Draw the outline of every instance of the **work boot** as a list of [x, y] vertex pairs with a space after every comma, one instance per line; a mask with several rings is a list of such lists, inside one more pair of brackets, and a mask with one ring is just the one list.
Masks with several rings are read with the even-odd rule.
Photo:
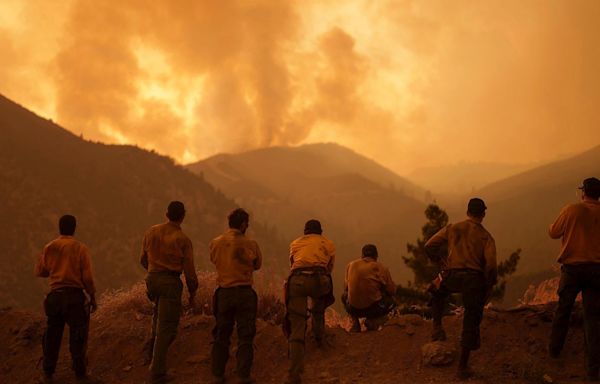
[[445, 331], [442, 327], [441, 325], [437, 326], [434, 326], [432, 331], [431, 340], [432, 341], [446, 341], [447, 337]]
[[473, 376], [473, 371], [469, 368], [468, 363], [471, 351], [470, 349], [463, 347], [461, 349], [457, 373], [457, 378], [460, 380], [465, 380]]
[[53, 379], [53, 375], [44, 372], [44, 373], [41, 374], [38, 380], [38, 383], [41, 384], [52, 384], [56, 382]]
[[383, 317], [373, 318], [369, 319], [369, 318], [365, 319], [365, 325], [367, 329], [367, 331], [375, 331], [379, 330], [380, 327], [384, 325], [387, 320], [387, 316], [381, 316]]
[[166, 374], [154, 375], [156, 374], [151, 374], [150, 379], [150, 384], [163, 384], [172, 383], [176, 382], [176, 378], [172, 375]]
[[593, 371], [595, 372], [589, 373], [586, 376], [586, 381], [589, 382], [600, 382], [600, 376], [598, 371]]
[[560, 356], [560, 352], [562, 351], [554, 349], [550, 346], [549, 345], [547, 351], [549, 356], [553, 359], [558, 359]]
[[153, 354], [153, 350], [154, 346], [155, 338], [149, 338], [151, 339], [147, 340], [143, 347], [142, 352], [142, 353], [144, 357], [144, 365], [148, 365], [152, 362]]
[[299, 377], [291, 377], [289, 375], [285, 382], [285, 384], [301, 384], [301, 378]]
[[463, 368], [459, 367], [456, 375], [457, 379], [462, 380], [466, 380], [474, 376], [474, 371], [468, 367]]
[[361, 327], [360, 322], [358, 317], [352, 317], [352, 325], [350, 329], [350, 332], [355, 333], [360, 333], [361, 331]]

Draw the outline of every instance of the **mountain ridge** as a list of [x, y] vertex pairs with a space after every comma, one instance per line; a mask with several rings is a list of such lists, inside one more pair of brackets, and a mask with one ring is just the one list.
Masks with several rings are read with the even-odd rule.
[[[168, 158], [133, 146], [109, 145], [87, 141], [0, 95], [0, 200], [5, 201], [0, 226], [0, 306], [38, 307], [47, 283], [33, 276], [33, 265], [44, 244], [57, 236], [57, 221], [61, 214], [72, 213], [78, 218], [78, 226], [75, 236], [90, 248], [95, 277], [100, 291], [128, 286], [143, 277], [144, 271], [139, 265], [138, 258], [142, 235], [149, 226], [166, 220], [164, 213], [169, 200], [183, 200], [188, 214], [182, 228], [194, 242], [197, 267], [211, 269], [207, 256], [207, 242], [226, 228], [226, 214], [237, 205], [204, 180]], [[254, 220], [249, 231], [261, 241], [267, 264], [276, 269], [277, 263], [286, 263], [283, 258], [277, 257], [285, 248], [278, 233]]]

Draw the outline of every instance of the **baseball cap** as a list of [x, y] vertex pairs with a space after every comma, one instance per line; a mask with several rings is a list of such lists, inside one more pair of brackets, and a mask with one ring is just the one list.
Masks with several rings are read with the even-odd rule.
[[483, 200], [479, 198], [473, 198], [469, 200], [468, 207], [468, 212], [473, 214], [476, 215], [480, 215], [484, 213], [487, 208]]

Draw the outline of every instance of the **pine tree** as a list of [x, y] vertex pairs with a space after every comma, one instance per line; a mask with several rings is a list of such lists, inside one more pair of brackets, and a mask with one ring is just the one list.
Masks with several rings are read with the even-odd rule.
[[[407, 250], [410, 255], [406, 257], [403, 256], [403, 260], [408, 267], [413, 270], [414, 276], [414, 284], [419, 287], [423, 287], [429, 284], [436, 276], [440, 272], [440, 266], [432, 262], [425, 251], [424, 245], [433, 235], [448, 224], [448, 214], [436, 204], [429, 204], [425, 211], [427, 221], [421, 229], [422, 237], [416, 240], [416, 244], [407, 243]], [[443, 258], [447, 257], [447, 247], [440, 249], [439, 255]]]

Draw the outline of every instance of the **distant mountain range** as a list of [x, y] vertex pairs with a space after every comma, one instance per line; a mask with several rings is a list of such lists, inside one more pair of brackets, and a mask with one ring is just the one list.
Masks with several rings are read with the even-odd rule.
[[[48, 120], [39, 117], [0, 95], [0, 198], [2, 210], [0, 220], [0, 307], [11, 305], [32, 307], [41, 305], [45, 283], [33, 276], [33, 265], [44, 244], [57, 235], [57, 220], [62, 214], [71, 213], [78, 217], [76, 237], [85, 242], [91, 250], [94, 273], [100, 290], [120, 288], [140, 279], [144, 275], [138, 261], [142, 234], [149, 226], [165, 220], [164, 212], [169, 201], [176, 199], [184, 201], [187, 209], [187, 216], [183, 226], [184, 230], [193, 240], [198, 268], [208, 268], [207, 244], [210, 239], [226, 228], [226, 215], [236, 204], [216, 190], [208, 183], [166, 157], [131, 146], [107, 145], [85, 141]], [[286, 245], [273, 230], [253, 220], [250, 231], [260, 242], [264, 252], [267, 268], [277, 268], [276, 263], [286, 264]]]
[[478, 162], [476, 163], [464, 163], [450, 164], [432, 167], [425, 167], [416, 169], [407, 175], [410, 180], [425, 188], [433, 193], [437, 196], [451, 195], [455, 197], [471, 193], [487, 185], [533, 168], [540, 165], [535, 163], [527, 164], [513, 164], [486, 162]]
[[473, 193], [485, 199], [489, 208], [486, 225], [494, 235], [500, 250], [506, 253], [518, 247], [523, 248], [523, 256], [520, 269], [520, 273], [528, 273], [550, 268], [555, 264], [560, 242], [548, 237], [548, 228], [564, 205], [578, 201], [577, 190], [583, 179], [591, 176], [600, 177], [600, 145], [583, 153], [569, 158], [544, 165], [491, 184]]
[[234, 155], [218, 155], [188, 166], [194, 172], [235, 200], [239, 204], [247, 207], [263, 220], [273, 225], [290, 241], [302, 234], [304, 222], [312, 218], [320, 219], [324, 227], [324, 234], [336, 242], [338, 259], [336, 273], [341, 284], [346, 263], [360, 256], [361, 247], [366, 243], [374, 243], [379, 247], [381, 260], [391, 266], [397, 278], [408, 279], [411, 275], [402, 262], [401, 255], [405, 254], [406, 242], [415, 238], [424, 219], [424, 190], [373, 161], [337, 144], [312, 144], [298, 147], [275, 147], [250, 151]]
[[[303, 222], [312, 216], [324, 220], [326, 231], [340, 247], [340, 274], [346, 261], [358, 256], [361, 243], [372, 242], [380, 246], [383, 261], [390, 265], [396, 277], [402, 280], [412, 277], [399, 257], [406, 254], [405, 244], [418, 236], [424, 220], [423, 210], [428, 200], [424, 189], [348, 149], [334, 144], [317, 144], [291, 148], [279, 147], [252, 151], [235, 155], [219, 155], [189, 166], [194, 171], [240, 204], [248, 206], [290, 239], [301, 232]], [[466, 194], [456, 195], [441, 202], [450, 215], [451, 221], [457, 221], [465, 217], [466, 203], [470, 196], [482, 196], [490, 207], [484, 224], [495, 236], [501, 261], [518, 248], [522, 248], [522, 257], [514, 287], [509, 286], [509, 293], [514, 298], [520, 295], [531, 281], [537, 281], [550, 275], [560, 243], [547, 237], [547, 228], [565, 204], [576, 201], [576, 188], [586, 176], [600, 176], [600, 146], [579, 155], [543, 165], [519, 173], [520, 166], [508, 167], [483, 166], [474, 168], [485, 179], [484, 170], [495, 168], [498, 172], [512, 175]], [[454, 174], [448, 169], [444, 179], [461, 178], [461, 172]]]
[[[438, 191], [427, 192], [423, 188], [351, 150], [335, 144], [315, 144], [296, 147], [275, 147], [234, 154], [218, 155], [183, 168], [169, 158], [131, 146], [107, 145], [84, 140], [0, 96], [0, 198], [2, 210], [0, 220], [0, 305], [35, 306], [40, 304], [45, 283], [32, 275], [33, 263], [45, 243], [57, 235], [56, 220], [64, 213], [74, 213], [79, 219], [77, 236], [91, 247], [95, 273], [100, 289], [114, 289], [129, 285], [144, 275], [137, 261], [142, 234], [148, 226], [163, 221], [165, 208], [169, 200], [180, 199], [186, 203], [188, 214], [183, 228], [194, 241], [199, 269], [208, 268], [206, 243], [226, 227], [225, 216], [236, 204], [248, 208], [252, 215], [251, 234], [261, 243], [268, 271], [282, 275], [287, 269], [287, 244], [302, 233], [304, 222], [311, 218], [321, 219], [325, 232], [337, 245], [336, 286], [341, 286], [346, 262], [359, 257], [362, 244], [371, 243], [378, 245], [382, 262], [388, 264], [399, 283], [413, 277], [400, 258], [406, 254], [406, 243], [416, 239], [424, 222], [424, 209]], [[600, 176], [600, 150], [600, 145], [581, 154], [518, 173], [464, 195], [441, 201], [453, 221], [462, 220], [469, 196], [481, 196], [490, 208], [484, 224], [495, 236], [501, 260], [517, 248], [523, 249], [517, 278], [519, 295], [531, 280], [549, 276], [560, 244], [548, 238], [546, 230], [564, 204], [576, 201], [576, 188], [586, 176]], [[460, 179], [462, 173], [448, 169], [446, 179]]]

